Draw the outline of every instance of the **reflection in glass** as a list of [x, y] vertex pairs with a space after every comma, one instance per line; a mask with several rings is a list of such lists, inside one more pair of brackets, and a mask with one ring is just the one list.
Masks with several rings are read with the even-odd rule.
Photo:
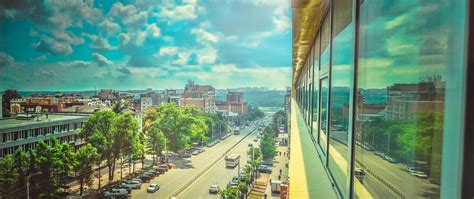
[[[395, 3], [388, 0], [365, 0], [360, 7], [360, 27], [358, 67], [358, 95], [355, 103], [356, 109], [356, 129], [355, 164], [356, 170], [365, 172], [365, 176], [355, 175], [354, 189], [356, 198], [366, 198], [370, 196], [377, 198], [439, 198], [440, 190], [441, 158], [444, 118], [444, 110], [445, 88], [450, 82], [445, 81], [449, 67], [456, 67], [450, 62], [451, 50], [456, 46], [450, 46], [448, 40], [456, 38], [456, 33], [448, 32], [452, 27], [460, 24], [448, 23], [448, 19], [458, 14], [450, 11], [452, 4], [445, 0], [434, 0], [418, 1], [402, 0]], [[454, 18], [462, 18], [465, 16], [457, 16]]]
[[339, 0], [334, 2], [333, 28], [332, 53], [331, 80], [330, 112], [329, 121], [330, 125], [329, 156], [329, 169], [336, 183], [339, 190], [343, 196], [347, 196], [349, 191], [346, 185], [348, 178], [350, 155], [348, 144], [349, 136], [349, 112], [352, 107], [350, 103], [352, 95], [353, 70], [354, 42], [354, 23], [352, 23], [352, 0]]
[[319, 64], [320, 44], [320, 38], [318, 34], [314, 43], [313, 48], [313, 78], [314, 85], [313, 86], [313, 90], [314, 88], [312, 95], [313, 102], [312, 103], [312, 120], [313, 124], [312, 125], [312, 129], [313, 137], [317, 139], [318, 135], [318, 119], [319, 111], [318, 113], [319, 99]]
[[322, 25], [321, 30], [321, 57], [320, 74], [324, 74], [328, 72], [330, 55], [330, 46], [331, 48], [330, 39], [330, 28], [331, 22], [330, 24], [331, 17], [330, 12], [326, 17]]
[[321, 87], [320, 106], [320, 127], [319, 140], [320, 146], [325, 154], [327, 154], [327, 142], [328, 144], [327, 137], [328, 117], [328, 107], [329, 89], [329, 85], [328, 78], [323, 78], [320, 83]]

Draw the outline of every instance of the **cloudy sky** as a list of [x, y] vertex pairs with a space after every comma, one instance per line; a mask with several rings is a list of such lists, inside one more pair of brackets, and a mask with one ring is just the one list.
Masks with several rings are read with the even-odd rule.
[[289, 0], [242, 0], [226, 1], [211, 0], [195, 1], [191, 0], [171, 1], [138, 0], [121, 2], [85, 0], [47, 0], [39, 2], [35, 0], [5, 0], [0, 2], [0, 73], [0, 89], [39, 90], [89, 90], [95, 88], [131, 89], [158, 88], [182, 88], [187, 80], [191, 79], [200, 84], [211, 84], [218, 88], [250, 86], [263, 86], [280, 89], [290, 85], [291, 71], [291, 12]]

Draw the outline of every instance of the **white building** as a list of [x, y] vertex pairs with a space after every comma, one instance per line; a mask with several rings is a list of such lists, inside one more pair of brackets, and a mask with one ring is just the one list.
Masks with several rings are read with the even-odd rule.
[[153, 101], [152, 97], [141, 97], [140, 102], [141, 111], [143, 112], [147, 109], [151, 107], [152, 107], [153, 103]]

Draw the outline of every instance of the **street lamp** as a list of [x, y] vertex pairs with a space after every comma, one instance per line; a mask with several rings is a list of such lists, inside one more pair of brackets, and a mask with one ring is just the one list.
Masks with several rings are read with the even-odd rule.
[[26, 181], [27, 195], [27, 199], [30, 199], [29, 190], [29, 184], [30, 186], [29, 182], [29, 178], [34, 176], [42, 174], [42, 172], [38, 172], [38, 173], [27, 176]]

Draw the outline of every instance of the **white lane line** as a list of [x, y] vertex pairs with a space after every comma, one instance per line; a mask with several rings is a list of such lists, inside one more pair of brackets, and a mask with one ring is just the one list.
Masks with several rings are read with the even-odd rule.
[[374, 165], [375, 165], [385, 171], [393, 176], [399, 180], [401, 180], [401, 178], [395, 174], [384, 167], [379, 165], [378, 163], [371, 161], [373, 160], [367, 159], [364, 161], [368, 161], [370, 162]]

